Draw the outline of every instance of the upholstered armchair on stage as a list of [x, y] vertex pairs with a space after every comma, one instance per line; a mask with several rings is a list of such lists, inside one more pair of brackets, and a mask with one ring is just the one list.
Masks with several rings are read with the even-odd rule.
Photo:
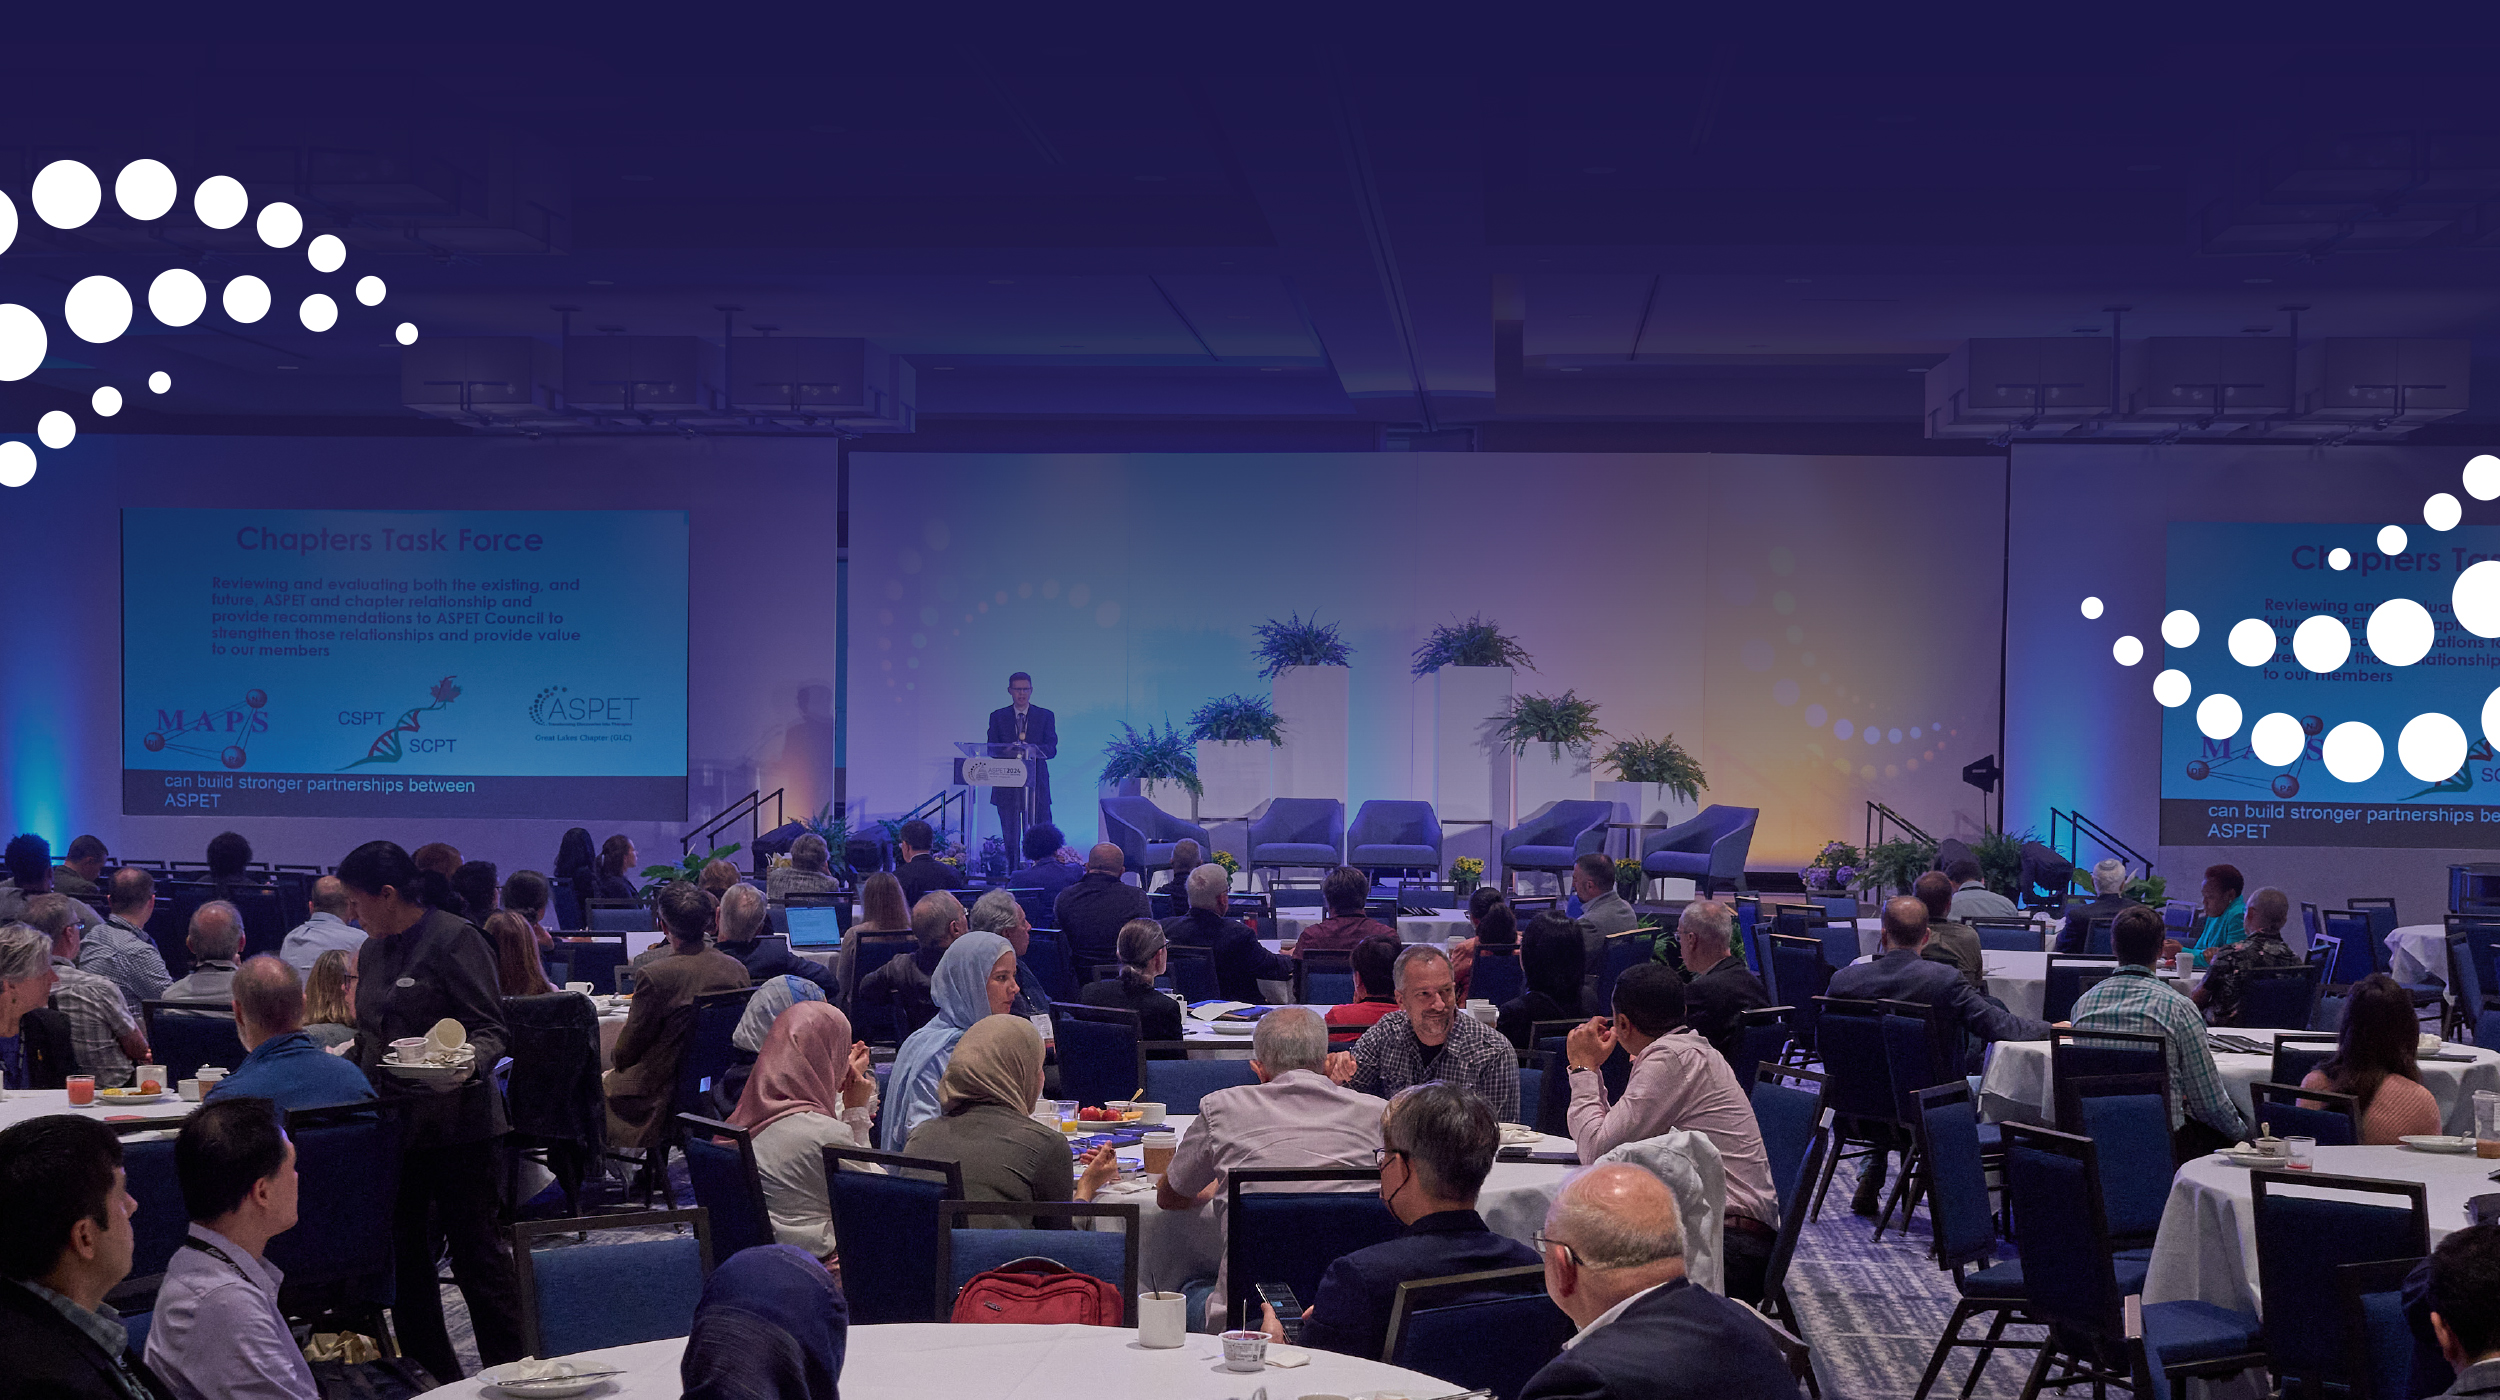
[[1420, 801], [1369, 800], [1362, 805], [1348, 831], [1346, 863], [1378, 877], [1387, 872], [1422, 873], [1427, 879], [1439, 875], [1443, 836], [1432, 804]]
[[1572, 867], [1579, 855], [1603, 850], [1613, 804], [1590, 800], [1560, 800], [1544, 804], [1502, 838], [1502, 866], [1505, 878], [1516, 871], [1543, 871], [1560, 876]]
[[1344, 861], [1345, 832], [1343, 804], [1334, 798], [1273, 798], [1265, 813], [1248, 825], [1248, 869], [1297, 867], [1334, 868]]
[[1698, 897], [1710, 898], [1721, 881], [1738, 890], [1744, 889], [1744, 870], [1759, 810], [1713, 804], [1688, 821], [1651, 835], [1643, 844], [1642, 869], [1647, 878], [1682, 877], [1695, 880]]
[[1143, 796], [1101, 797], [1100, 802], [1102, 839], [1121, 848], [1127, 871], [1139, 873], [1141, 886], [1149, 872], [1169, 866], [1174, 846], [1183, 838], [1198, 842], [1202, 852], [1214, 849], [1205, 827], [1171, 815]]

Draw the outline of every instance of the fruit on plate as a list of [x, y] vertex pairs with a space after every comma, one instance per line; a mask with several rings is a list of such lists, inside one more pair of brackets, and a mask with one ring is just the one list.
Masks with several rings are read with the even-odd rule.
[[148, 1094], [155, 1094], [163, 1092], [163, 1087], [160, 1081], [154, 1079], [150, 1079], [142, 1082], [138, 1087], [140, 1092]]

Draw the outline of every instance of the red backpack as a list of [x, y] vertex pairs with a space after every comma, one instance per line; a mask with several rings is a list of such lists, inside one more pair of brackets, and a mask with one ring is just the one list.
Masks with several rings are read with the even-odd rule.
[[967, 1282], [958, 1295], [951, 1318], [953, 1323], [1074, 1324], [1111, 1327], [1124, 1326], [1124, 1300], [1120, 1287], [1041, 1256], [1027, 1256], [977, 1274]]

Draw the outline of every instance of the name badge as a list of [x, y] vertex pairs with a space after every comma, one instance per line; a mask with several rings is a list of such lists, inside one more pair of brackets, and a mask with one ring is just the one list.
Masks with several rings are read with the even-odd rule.
[[416, 980], [411, 976], [404, 976], [396, 980], [394, 985], [398, 988], [413, 988], [416, 984]]
[[1048, 1014], [1036, 1014], [1029, 1018], [1046, 1045], [1052, 1043], [1054, 1038], [1052, 1019]]

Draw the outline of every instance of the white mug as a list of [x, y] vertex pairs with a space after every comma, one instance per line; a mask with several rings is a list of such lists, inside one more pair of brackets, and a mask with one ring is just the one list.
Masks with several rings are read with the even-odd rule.
[[595, 989], [593, 983], [588, 981], [568, 981], [563, 985], [563, 990], [569, 993], [575, 993], [587, 996], [593, 994]]
[[181, 1100], [189, 1102], [198, 1102], [202, 1099], [204, 1091], [201, 1081], [195, 1078], [179, 1081], [178, 1092]]
[[1186, 1297], [1179, 1292], [1146, 1292], [1139, 1296], [1139, 1342], [1142, 1347], [1161, 1349], [1176, 1348], [1184, 1345], [1187, 1336]]
[[196, 1072], [203, 1089], [222, 1080], [230, 1072], [223, 1067], [211, 1065], [203, 1065]]

